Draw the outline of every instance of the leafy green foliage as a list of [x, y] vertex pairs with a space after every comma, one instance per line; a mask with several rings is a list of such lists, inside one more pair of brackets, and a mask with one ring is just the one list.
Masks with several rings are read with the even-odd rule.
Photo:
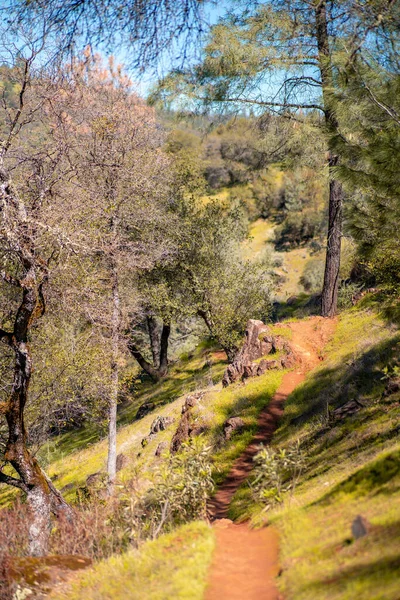
[[392, 291], [399, 290], [400, 256], [398, 249], [400, 242], [397, 224], [400, 218], [400, 187], [398, 173], [398, 158], [400, 154], [399, 115], [400, 78], [397, 67], [385, 68], [368, 56], [366, 60], [358, 60], [350, 65], [341, 65], [342, 76], [339, 80], [340, 86], [336, 95], [336, 109], [341, 125], [340, 135], [334, 138], [334, 143], [343, 158], [337, 172], [346, 187], [349, 197], [347, 208], [347, 227], [357, 243], [359, 259], [368, 276]]
[[305, 456], [298, 441], [296, 443], [286, 448], [275, 449], [267, 447], [262, 447], [253, 459], [255, 465], [253, 473], [254, 477], [250, 483], [253, 495], [257, 501], [265, 505], [266, 509], [271, 508], [274, 504], [283, 502], [284, 494], [290, 491], [293, 493], [305, 467]]
[[214, 483], [211, 476], [212, 472], [210, 447], [206, 447], [201, 439], [195, 439], [189, 444], [184, 444], [181, 452], [171, 457], [160, 469], [156, 478], [155, 485], [149, 490], [146, 501], [147, 508], [151, 513], [151, 518], [155, 523], [154, 527], [157, 534], [165, 527], [175, 524], [181, 524], [199, 518], [206, 518], [206, 503], [214, 488]]

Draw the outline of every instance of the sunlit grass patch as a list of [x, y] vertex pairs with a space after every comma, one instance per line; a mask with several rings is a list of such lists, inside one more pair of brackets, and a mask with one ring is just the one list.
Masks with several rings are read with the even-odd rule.
[[[400, 477], [393, 478], [384, 493], [371, 493], [361, 497], [356, 494], [343, 495], [330, 502], [329, 505], [319, 504], [299, 510], [292, 506], [280, 514], [276, 523], [281, 531], [281, 555], [283, 574], [279, 581], [285, 598], [299, 600], [314, 598], [322, 599], [359, 600], [397, 600], [400, 571], [400, 523], [398, 507], [398, 489]], [[363, 538], [356, 540], [352, 537], [351, 525], [355, 517], [360, 514], [372, 524], [371, 531]]]
[[[267, 406], [278, 387], [285, 371], [269, 371], [262, 376], [247, 380], [246, 383], [237, 383], [224, 389], [216, 389], [207, 396], [207, 406], [211, 412], [211, 419], [212, 427], [208, 434], [208, 438], [217, 448], [213, 455], [213, 460], [215, 469], [214, 476], [216, 483], [221, 482], [227, 474], [233, 462], [244, 450], [252, 438], [257, 428], [257, 420], [261, 410]], [[245, 427], [240, 433], [235, 433], [229, 443], [222, 443], [222, 424], [229, 418], [237, 415], [243, 419]]]
[[171, 599], [182, 600], [202, 600], [206, 584], [208, 570], [214, 546], [214, 534], [210, 526], [203, 522], [193, 522], [155, 540], [146, 543], [137, 551], [130, 552], [122, 556], [114, 557], [100, 563], [93, 568], [76, 577], [67, 590], [54, 592], [50, 597], [54, 600], [123, 600], [134, 600], [167, 600]]
[[[307, 458], [306, 466], [293, 494], [287, 492], [283, 502], [267, 512], [254, 499], [247, 484], [242, 485], [231, 502], [229, 517], [236, 519], [250, 518], [255, 526], [271, 522], [281, 530], [281, 556], [283, 572], [278, 581], [286, 600], [319, 600], [336, 600], [398, 600], [398, 582], [400, 574], [400, 466], [398, 435], [400, 416], [400, 393], [385, 396], [385, 365], [390, 364], [398, 355], [400, 337], [395, 328], [389, 327], [374, 311], [354, 308], [342, 313], [335, 335], [324, 351], [326, 358], [289, 397], [285, 406], [285, 415], [273, 441], [274, 447], [283, 448], [299, 440]], [[370, 534], [356, 541], [352, 538], [351, 523], [359, 513], [373, 525]], [[360, 403], [355, 413], [335, 418], [333, 410], [355, 400]]]

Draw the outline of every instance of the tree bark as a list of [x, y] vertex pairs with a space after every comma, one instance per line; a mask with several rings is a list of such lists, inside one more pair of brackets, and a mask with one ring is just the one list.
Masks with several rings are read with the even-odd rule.
[[[328, 165], [329, 171], [329, 209], [327, 243], [324, 279], [322, 294], [322, 317], [333, 317], [337, 311], [337, 304], [339, 280], [342, 227], [342, 209], [344, 197], [342, 185], [334, 176], [333, 169], [339, 162], [338, 156], [330, 152]], [[325, 122], [329, 136], [337, 132], [339, 125], [331, 105], [331, 95], [333, 83], [333, 76], [329, 42], [326, 9], [326, 0], [318, 0], [315, 9], [316, 33], [318, 49], [318, 57], [321, 74], [322, 89], [324, 104]]]
[[168, 347], [170, 331], [170, 324], [164, 322], [163, 325], [161, 336], [160, 350], [159, 357], [159, 371], [162, 378], [167, 374], [168, 368]]
[[2, 339], [13, 349], [15, 357], [13, 382], [10, 396], [6, 404], [5, 412], [8, 428], [8, 439], [5, 452], [5, 458], [13, 466], [20, 479], [6, 476], [1, 472], [0, 480], [24, 491], [27, 496], [27, 502], [31, 510], [32, 518], [29, 529], [29, 553], [34, 556], [40, 556], [47, 553], [49, 541], [51, 521], [51, 511], [57, 516], [63, 513], [71, 517], [70, 508], [42, 470], [36, 459], [31, 455], [27, 447], [27, 434], [24, 419], [24, 411], [28, 397], [28, 393], [32, 372], [32, 362], [27, 339], [31, 324], [44, 313], [44, 304], [42, 290], [43, 281], [37, 285], [35, 269], [31, 267], [26, 274], [23, 281], [19, 282], [22, 289], [22, 300], [16, 316], [12, 333], [2, 332]]
[[154, 368], [158, 369], [160, 365], [159, 363], [160, 359], [160, 338], [158, 324], [156, 318], [153, 316], [147, 316], [147, 324], [149, 336], [150, 344], [152, 355]]
[[159, 348], [159, 354], [156, 362], [160, 367], [156, 368], [146, 360], [140, 351], [134, 343], [132, 339], [128, 342], [128, 348], [130, 352], [144, 371], [152, 378], [154, 382], [157, 382], [167, 375], [168, 371], [168, 347], [170, 331], [170, 323], [163, 323]]
[[112, 258], [111, 265], [112, 291], [112, 319], [111, 326], [112, 348], [111, 377], [111, 385], [109, 401], [109, 423], [108, 446], [107, 470], [109, 482], [109, 492], [112, 494], [116, 476], [117, 442], [117, 410], [118, 394], [119, 376], [118, 357], [119, 353], [120, 319], [120, 302], [119, 293], [118, 270], [116, 262]]

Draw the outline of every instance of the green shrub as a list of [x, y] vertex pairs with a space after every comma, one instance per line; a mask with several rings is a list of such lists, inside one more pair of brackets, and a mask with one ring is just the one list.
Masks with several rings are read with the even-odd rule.
[[301, 450], [299, 442], [284, 449], [275, 450], [267, 447], [262, 447], [253, 459], [255, 464], [254, 473], [254, 478], [250, 483], [255, 500], [265, 504], [265, 509], [269, 509], [275, 504], [283, 501], [283, 494], [290, 491], [293, 492], [305, 466], [305, 456]]
[[324, 261], [316, 258], [310, 260], [306, 265], [300, 278], [300, 282], [306, 292], [313, 293], [320, 292], [322, 288], [323, 284], [324, 274]]
[[192, 440], [192, 442], [183, 445], [182, 451], [171, 457], [170, 461], [162, 466], [157, 475], [155, 483], [148, 492], [145, 501], [150, 523], [152, 537], [156, 537], [160, 532], [171, 524], [175, 525], [206, 517], [206, 503], [214, 488], [214, 483], [212, 479], [212, 468], [210, 454], [211, 447], [205, 447], [201, 440]]

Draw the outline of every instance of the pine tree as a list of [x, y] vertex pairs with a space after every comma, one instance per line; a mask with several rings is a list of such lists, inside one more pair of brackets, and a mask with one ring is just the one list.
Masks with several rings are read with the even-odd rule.
[[400, 150], [400, 74], [393, 61], [386, 68], [370, 59], [359, 59], [351, 63], [345, 62], [338, 82], [340, 88], [336, 95], [336, 113], [340, 123], [340, 132], [332, 141], [343, 161], [336, 171], [338, 178], [342, 181], [349, 196], [347, 205], [345, 225], [357, 242], [361, 263], [377, 283], [398, 291], [400, 283], [400, 237], [398, 225], [400, 221], [400, 177], [399, 172]]

